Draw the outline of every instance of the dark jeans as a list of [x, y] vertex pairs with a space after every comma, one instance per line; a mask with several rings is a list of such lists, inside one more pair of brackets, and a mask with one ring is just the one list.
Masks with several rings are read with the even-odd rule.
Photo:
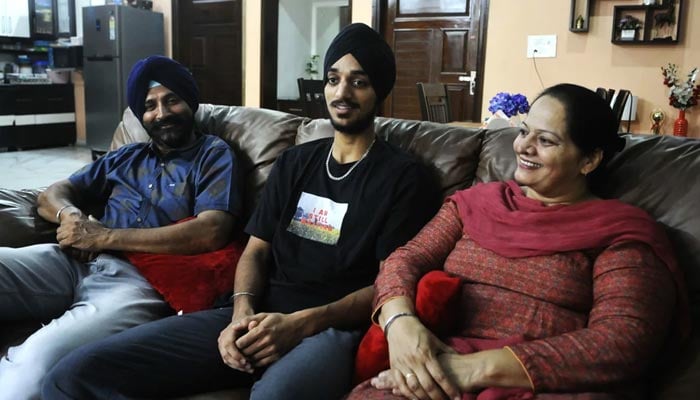
[[43, 400], [64, 399], [104, 399], [167, 398], [239, 387], [248, 387], [255, 383], [251, 392], [251, 399], [328, 399], [339, 398], [350, 390], [355, 351], [362, 333], [330, 329], [305, 339], [289, 353], [272, 365], [258, 377], [229, 368], [223, 363], [218, 352], [217, 337], [230, 321], [232, 311], [230, 307], [166, 318], [139, 326], [77, 349], [61, 360], [46, 376], [42, 390]]

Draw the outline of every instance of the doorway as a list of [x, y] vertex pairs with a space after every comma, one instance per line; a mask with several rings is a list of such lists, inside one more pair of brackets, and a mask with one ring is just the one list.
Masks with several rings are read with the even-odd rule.
[[173, 0], [172, 6], [173, 24], [173, 58], [187, 67], [191, 72], [200, 90], [200, 102], [205, 103], [228, 105], [242, 105], [242, 0]]
[[450, 102], [450, 110], [453, 121], [479, 121], [481, 113], [483, 74], [488, 13], [488, 0], [373, 0], [373, 23], [395, 52], [397, 68], [397, 82], [391, 94], [384, 102], [382, 112], [383, 116], [419, 120], [421, 116], [416, 82], [441, 83], [446, 85]]
[[[263, 45], [261, 53], [261, 107], [271, 109], [280, 109], [280, 103], [284, 101], [283, 111], [301, 107], [297, 104], [298, 95], [297, 78], [321, 79], [323, 59], [327, 45], [341, 27], [348, 24], [351, 18], [352, 0], [262, 0], [262, 40]], [[311, 70], [307, 72], [307, 63], [313, 63]], [[314, 62], [313, 55], [318, 55]]]
[[280, 101], [295, 101], [299, 99], [300, 91], [297, 82], [298, 78], [303, 78], [307, 80], [322, 80], [323, 64], [326, 51], [332, 40], [342, 28], [350, 23], [350, 16], [348, 10], [348, 0], [279, 0], [278, 33], [278, 42], [277, 57], [278, 61], [276, 99]]

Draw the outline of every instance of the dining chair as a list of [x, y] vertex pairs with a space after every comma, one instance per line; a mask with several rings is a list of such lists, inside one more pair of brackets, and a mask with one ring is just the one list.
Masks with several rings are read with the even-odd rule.
[[611, 107], [616, 119], [618, 132], [620, 131], [620, 124], [622, 119], [625, 106], [631, 95], [631, 91], [624, 89], [618, 90], [613, 102], [611, 103]]
[[615, 90], [613, 89], [608, 89], [601, 87], [596, 88], [596, 93], [608, 102], [611, 102], [615, 94]]
[[297, 79], [301, 104], [305, 116], [313, 119], [318, 118], [329, 118], [329, 116], [324, 94], [324, 85], [323, 80], [313, 80], [301, 78]]
[[417, 85], [420, 108], [423, 120], [434, 122], [447, 123], [451, 121], [448, 93], [444, 84], [440, 83], [428, 83], [418, 82]]

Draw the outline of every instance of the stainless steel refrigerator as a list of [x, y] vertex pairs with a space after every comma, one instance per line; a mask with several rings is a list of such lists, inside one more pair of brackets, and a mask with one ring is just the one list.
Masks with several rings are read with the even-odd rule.
[[83, 7], [83, 68], [85, 92], [86, 130], [86, 141], [93, 153], [93, 158], [109, 149], [113, 134], [121, 119], [122, 113], [127, 106], [126, 91], [127, 78], [132, 67], [137, 60], [153, 55], [164, 55], [163, 14], [119, 5]]

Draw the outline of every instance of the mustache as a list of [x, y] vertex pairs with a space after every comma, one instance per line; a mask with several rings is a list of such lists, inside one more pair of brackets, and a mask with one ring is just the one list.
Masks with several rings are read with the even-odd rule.
[[360, 107], [358, 103], [351, 102], [342, 100], [335, 100], [330, 103], [331, 106], [334, 107], [338, 105], [346, 105], [352, 108], [358, 108]]
[[151, 126], [151, 130], [161, 130], [164, 126], [169, 125], [184, 125], [187, 121], [183, 118], [179, 116], [175, 115], [171, 115], [161, 120], [154, 122]]

